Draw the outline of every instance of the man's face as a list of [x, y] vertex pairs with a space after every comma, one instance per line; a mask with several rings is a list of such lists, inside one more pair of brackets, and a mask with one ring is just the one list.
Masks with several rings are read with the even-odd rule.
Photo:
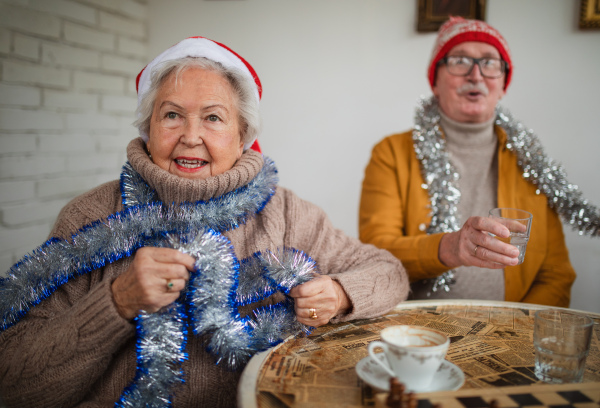
[[[476, 64], [467, 76], [458, 76], [450, 74], [446, 66], [442, 65], [437, 68], [436, 82], [432, 92], [438, 100], [441, 111], [451, 119], [459, 122], [474, 123], [482, 123], [492, 118], [497, 103], [504, 95], [505, 74], [498, 78], [487, 78], [482, 76], [479, 66]], [[447, 56], [462, 56], [476, 58], [501, 58], [498, 50], [493, 46], [485, 42], [463, 42], [454, 47], [448, 52]]]

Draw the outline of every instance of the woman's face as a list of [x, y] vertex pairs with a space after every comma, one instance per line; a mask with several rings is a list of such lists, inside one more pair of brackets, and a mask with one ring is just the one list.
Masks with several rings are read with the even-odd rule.
[[203, 179], [220, 174], [232, 168], [235, 162], [241, 157], [243, 150], [238, 115], [237, 98], [229, 82], [218, 73], [197, 67], [191, 67], [180, 73], [177, 79], [173, 73], [165, 79], [157, 94], [150, 123], [149, 139], [147, 147], [154, 163], [171, 174], [190, 179]]
[[[436, 83], [432, 91], [438, 100], [442, 112], [450, 118], [458, 122], [475, 123], [482, 123], [492, 118], [497, 104], [504, 95], [505, 74], [498, 78], [487, 78], [482, 76], [479, 68], [476, 64], [468, 76], [456, 76], [449, 73], [446, 66], [443, 65], [437, 68]], [[454, 47], [448, 52], [447, 56], [463, 56], [475, 58], [481, 58], [485, 57], [500, 58], [498, 50], [492, 45], [481, 42], [464, 42]]]

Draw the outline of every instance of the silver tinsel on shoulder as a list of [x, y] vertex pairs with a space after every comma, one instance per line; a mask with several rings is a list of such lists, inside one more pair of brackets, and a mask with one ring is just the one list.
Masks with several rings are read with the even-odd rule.
[[264, 168], [248, 185], [209, 201], [166, 206], [155, 201], [156, 195], [130, 166], [124, 166], [121, 181], [122, 194], [125, 210], [83, 227], [70, 242], [55, 238], [49, 240], [11, 268], [6, 278], [0, 279], [0, 330], [4, 330], [17, 322], [33, 307], [70, 279], [131, 255], [139, 248], [145, 246], [172, 247], [190, 254], [196, 259], [195, 268], [184, 294], [178, 301], [157, 313], [142, 313], [137, 318], [137, 371], [133, 383], [125, 389], [117, 407], [162, 407], [171, 405], [175, 385], [184, 382], [181, 364], [187, 357], [185, 349], [189, 324], [195, 335], [210, 334], [208, 348], [228, 369], [239, 369], [255, 353], [274, 345], [290, 335], [311, 330], [295, 320], [293, 301], [289, 297], [282, 303], [255, 309], [250, 316], [240, 317], [237, 311], [238, 306], [260, 301], [279, 291], [287, 294], [292, 287], [311, 280], [316, 272], [316, 264], [309, 256], [292, 248], [283, 248], [256, 254], [240, 263], [236, 258], [230, 241], [220, 233], [236, 228], [265, 207], [277, 187], [277, 171], [273, 162], [266, 158]]
[[[413, 141], [415, 153], [421, 164], [421, 171], [425, 183], [422, 187], [427, 190], [430, 198], [431, 220], [426, 232], [430, 234], [457, 231], [460, 227], [460, 221], [458, 217], [457, 208], [461, 195], [458, 185], [459, 174], [450, 162], [445, 140], [441, 135], [439, 125], [440, 115], [434, 97], [429, 100], [421, 100], [415, 115], [415, 125], [413, 131]], [[453, 270], [449, 270], [433, 280], [431, 289], [433, 293], [439, 290], [450, 291], [450, 287], [455, 281]]]
[[506, 147], [515, 153], [518, 159], [518, 163], [523, 172], [523, 177], [528, 180], [538, 188], [538, 193], [544, 194], [548, 199], [548, 205], [559, 214], [564, 222], [568, 224], [581, 235], [600, 236], [600, 209], [586, 200], [577, 185], [573, 184], [567, 180], [567, 176], [561, 164], [552, 158], [547, 156], [543, 147], [536, 134], [514, 118], [508, 110], [499, 106], [496, 111], [496, 124], [504, 129], [507, 134], [507, 140]]
[[[551, 158], [547, 156], [538, 138], [532, 130], [527, 128], [513, 117], [507, 109], [497, 106], [495, 123], [507, 132], [506, 147], [516, 155], [524, 177], [537, 187], [539, 192], [547, 196], [549, 206], [560, 215], [562, 219], [582, 235], [600, 236], [600, 210], [583, 198], [577, 186], [569, 182], [561, 165]], [[423, 188], [427, 190], [430, 198], [431, 222], [427, 230], [427, 234], [458, 231], [461, 224], [456, 210], [461, 196], [459, 186], [459, 175], [450, 161], [446, 148], [446, 144], [439, 127], [440, 116], [437, 102], [435, 97], [421, 99], [415, 113], [415, 124], [413, 132], [413, 141], [416, 154], [421, 163], [421, 172], [425, 181]], [[440, 290], [449, 291], [451, 286], [455, 281], [454, 272], [450, 270], [433, 280], [430, 293]]]
[[158, 200], [156, 192], [150, 188], [142, 177], [134, 170], [129, 162], [126, 162], [122, 169], [120, 177], [120, 184], [123, 206], [125, 208], [133, 207], [140, 204], [153, 202]]

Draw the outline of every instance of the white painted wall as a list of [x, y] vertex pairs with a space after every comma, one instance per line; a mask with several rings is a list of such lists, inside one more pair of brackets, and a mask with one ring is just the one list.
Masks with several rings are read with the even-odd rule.
[[[256, 69], [264, 86], [262, 105], [264, 127], [260, 140], [264, 153], [275, 160], [280, 170], [281, 184], [325, 209], [336, 226], [353, 236], [357, 236], [357, 215], [362, 177], [372, 146], [385, 135], [410, 129], [415, 102], [419, 96], [431, 94], [425, 73], [435, 34], [416, 33], [417, 0], [305, 0], [301, 1], [259, 0], [225, 1], [149, 0], [149, 55], [153, 57], [172, 44], [188, 36], [201, 35], [226, 44], [244, 56]], [[579, 0], [488, 0], [487, 21], [498, 28], [508, 40], [512, 50], [515, 73], [504, 104], [520, 119], [538, 133], [550, 154], [564, 164], [572, 181], [579, 185], [589, 200], [600, 206], [600, 190], [598, 186], [600, 139], [597, 120], [600, 114], [600, 31], [581, 32], [577, 27]], [[572, 308], [600, 312], [600, 239], [579, 236], [567, 231], [572, 261], [579, 275], [573, 290]]]

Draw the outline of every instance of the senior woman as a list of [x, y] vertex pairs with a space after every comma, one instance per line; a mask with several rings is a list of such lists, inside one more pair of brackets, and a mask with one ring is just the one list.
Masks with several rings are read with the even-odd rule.
[[0, 283], [1, 330], [0, 339], [0, 392], [8, 406], [176, 406], [235, 406], [240, 369], [255, 351], [269, 347], [287, 335], [331, 322], [373, 317], [384, 313], [407, 297], [408, 281], [401, 263], [389, 253], [349, 237], [333, 227], [322, 210], [278, 186], [274, 163], [260, 154], [255, 141], [259, 126], [258, 104], [262, 89], [257, 75], [246, 61], [224, 45], [199, 37], [185, 39], [156, 57], [138, 76], [138, 122], [140, 137], [130, 142], [120, 181], [108, 182], [71, 201], [60, 214], [48, 241], [13, 267]]

